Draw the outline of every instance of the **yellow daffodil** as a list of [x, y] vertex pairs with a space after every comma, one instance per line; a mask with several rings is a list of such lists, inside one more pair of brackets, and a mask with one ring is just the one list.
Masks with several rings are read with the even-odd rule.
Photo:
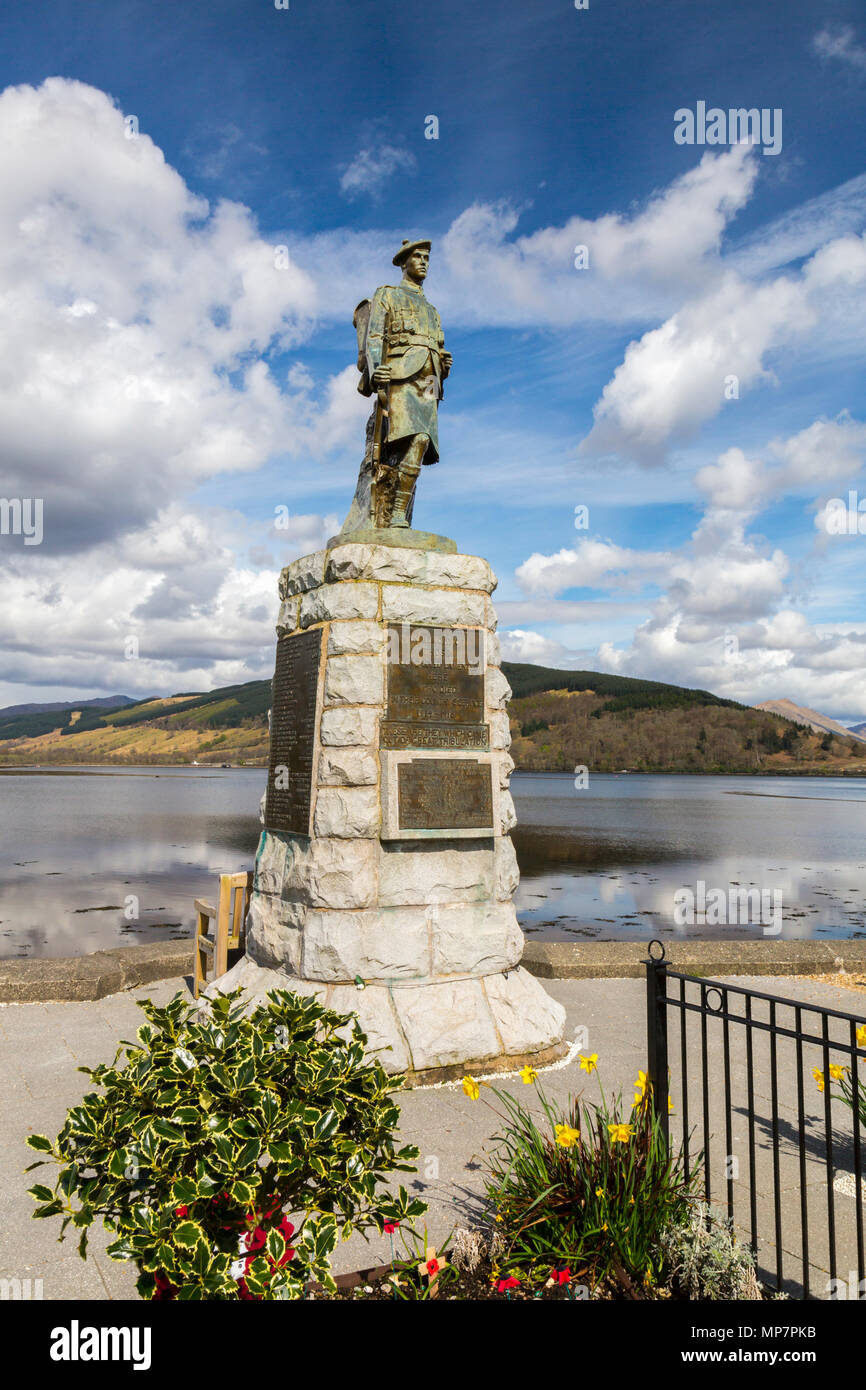
[[527, 1064], [520, 1070], [519, 1074], [524, 1084], [532, 1084], [537, 1078], [537, 1072], [531, 1065]]
[[634, 1084], [636, 1090], [642, 1093], [646, 1090], [647, 1082], [647, 1074], [643, 1071], [639, 1071], [637, 1079]]
[[859, 1025], [856, 1031], [856, 1039], [859, 1048], [866, 1048], [866, 1024]]
[[845, 1074], [846, 1068], [839, 1064], [831, 1063], [829, 1066], [830, 1077], [836, 1081], [841, 1081]]
[[606, 1232], [608, 1230], [608, 1226], [606, 1222], [604, 1222], [601, 1230]]
[[579, 1131], [565, 1124], [555, 1124], [555, 1135], [557, 1144], [562, 1147], [569, 1148], [573, 1146], [579, 1137]]
[[597, 1197], [601, 1197], [604, 1195], [604, 1191], [602, 1187], [597, 1187], [595, 1194]]
[[674, 1104], [670, 1096], [668, 1099], [668, 1109], [669, 1113], [674, 1113]]
[[825, 1080], [823, 1072], [819, 1068], [815, 1067], [812, 1073], [819, 1092], [823, 1092], [825, 1084]]
[[627, 1143], [629, 1138], [633, 1132], [633, 1126], [625, 1123], [615, 1123], [607, 1125], [612, 1143]]
[[635, 1205], [635, 1199], [632, 1195], [629, 1200], [629, 1205]]
[[475, 1100], [479, 1099], [480, 1089], [478, 1082], [468, 1074], [462, 1081], [462, 1087], [464, 1092], [470, 1099]]
[[597, 1069], [598, 1054], [594, 1053], [585, 1057], [580, 1056], [580, 1068], [589, 1074]]

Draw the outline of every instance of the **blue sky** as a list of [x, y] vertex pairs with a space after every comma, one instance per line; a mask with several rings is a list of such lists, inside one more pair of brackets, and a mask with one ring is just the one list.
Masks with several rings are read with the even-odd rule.
[[[702, 685], [747, 702], [786, 696], [852, 722], [866, 719], [865, 535], [831, 535], [824, 519], [830, 498], [866, 498], [863, 355], [866, 290], [866, 21], [860, 4], [767, 0], [718, 6], [561, 1], [354, 5], [338, 0], [116, 4], [60, 0], [46, 13], [12, 0], [0, 19], [0, 160], [5, 199], [0, 285], [8, 332], [0, 357], [0, 431], [5, 497], [44, 499], [42, 544], [0, 535], [0, 702], [207, 687], [271, 674], [277, 569], [334, 533], [352, 498], [366, 405], [355, 392], [353, 305], [396, 274], [389, 261], [401, 237], [424, 232], [434, 240], [427, 294], [440, 310], [455, 363], [440, 415], [441, 463], [421, 477], [415, 521], [494, 563], [504, 649], [510, 657]], [[675, 112], [698, 106], [781, 111], [781, 150], [675, 142]], [[289, 269], [274, 268], [276, 246], [289, 247]], [[589, 507], [589, 527], [575, 530], [575, 507]], [[276, 507], [288, 508], [289, 529], [274, 529]], [[576, 245], [588, 247], [588, 267], [574, 268]], [[428, 116], [438, 117], [438, 139], [424, 138]]]

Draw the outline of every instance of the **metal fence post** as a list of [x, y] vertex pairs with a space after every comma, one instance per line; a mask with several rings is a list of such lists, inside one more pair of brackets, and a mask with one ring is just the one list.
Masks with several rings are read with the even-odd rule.
[[[649, 955], [645, 961], [647, 984], [646, 1018], [647, 1022], [647, 1073], [654, 1112], [658, 1120], [665, 1144], [669, 1145], [669, 1116], [667, 1014], [667, 966], [663, 943], [653, 939], [648, 947]], [[661, 955], [653, 955], [653, 946], [660, 947]]]

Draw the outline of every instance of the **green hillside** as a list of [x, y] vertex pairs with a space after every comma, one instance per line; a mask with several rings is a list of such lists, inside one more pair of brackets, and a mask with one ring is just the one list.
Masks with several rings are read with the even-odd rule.
[[[264, 719], [270, 706], [271, 682], [255, 681], [203, 693], [181, 692], [165, 698], [149, 698], [113, 711], [85, 705], [76, 710], [37, 711], [0, 718], [0, 741], [38, 737], [58, 729], [64, 738], [100, 729], [125, 729], [157, 721], [169, 728], [224, 729], [235, 727], [244, 721]], [[743, 708], [731, 701], [723, 700], [710, 693], [652, 681], [585, 671], [566, 671], [520, 663], [502, 663], [516, 699], [551, 690], [590, 692], [606, 697], [604, 711], [652, 708], [667, 709], [709, 705]]]
[[[866, 771], [866, 748], [855, 740], [814, 734], [779, 715], [746, 707], [701, 690], [604, 673], [543, 668], [523, 663], [502, 664], [514, 694], [509, 707], [514, 762], [519, 769], [569, 772], [582, 765], [595, 771], [690, 772], [802, 772], [863, 775]], [[182, 692], [113, 709], [84, 706], [77, 710], [33, 710], [0, 719], [0, 765], [53, 764], [267, 764], [267, 714], [271, 701], [271, 682], [255, 681], [202, 693]]]
[[648, 708], [681, 708], [702, 705], [742, 709], [746, 707], [704, 691], [653, 681], [587, 671], [565, 671], [522, 663], [503, 663], [503, 669], [509, 681], [515, 699], [546, 691], [591, 692], [608, 698], [603, 709], [612, 711]]

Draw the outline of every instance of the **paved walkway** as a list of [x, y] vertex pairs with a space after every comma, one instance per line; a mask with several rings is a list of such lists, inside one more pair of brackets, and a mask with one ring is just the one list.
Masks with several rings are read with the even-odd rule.
[[[32, 1156], [23, 1139], [33, 1130], [54, 1135], [88, 1083], [75, 1068], [112, 1059], [118, 1038], [132, 1036], [141, 1019], [135, 998], [148, 996], [162, 1003], [187, 984], [179, 979], [90, 1002], [0, 1006], [0, 1278], [41, 1280], [44, 1299], [119, 1299], [134, 1296], [134, 1271], [104, 1256], [106, 1240], [94, 1226], [88, 1261], [79, 1260], [73, 1236], [57, 1244], [58, 1221], [35, 1222], [26, 1188], [40, 1176], [21, 1172]], [[406, 1093], [401, 1098], [403, 1140], [419, 1146], [418, 1177], [410, 1182], [429, 1202], [428, 1224], [432, 1240], [440, 1242], [476, 1208], [483, 1188], [484, 1146], [498, 1126], [487, 1104], [469, 1101], [458, 1085]], [[645, 1063], [645, 984], [639, 980], [545, 980], [545, 987], [567, 1007], [569, 1037], [580, 1027], [588, 1031], [587, 1051], [599, 1053], [599, 1074], [588, 1079], [575, 1062], [543, 1074], [543, 1085], [549, 1097], [562, 1102], [579, 1089], [595, 1099], [600, 1082], [609, 1096], [621, 1088], [630, 1100], [633, 1080]], [[787, 1270], [799, 1277], [800, 1176], [796, 1145], [796, 1058], [792, 1047], [779, 1046], [780, 1167], [785, 1212], [782, 1238]], [[814, 1059], [805, 1056], [807, 1131], [810, 1137], [807, 1164], [813, 1290], [822, 1296], [826, 1282], [826, 1164], [819, 1130], [822, 1103], [810, 1075]], [[755, 1186], [761, 1226], [769, 1234], [761, 1263], [766, 1268], [774, 1266], [769, 1068], [760, 1048], [755, 1051], [757, 1180]], [[804, 980], [740, 977], [730, 983], [866, 1016], [866, 1000], [847, 990]], [[732, 1042], [733, 1114], [732, 1152], [740, 1161], [736, 1210], [748, 1215], [748, 1126], [745, 1102], [745, 1058], [739, 1042]], [[854, 1199], [842, 1176], [833, 1192], [842, 1277], [846, 1277], [854, 1249]], [[711, 1022], [709, 1054], [712, 1075], [710, 1129], [716, 1149], [723, 1140], [721, 1028]], [[334, 1266], [337, 1273], [385, 1261], [390, 1256], [388, 1238], [367, 1243], [355, 1237], [338, 1250]], [[692, 1102], [690, 1127], [698, 1122], [700, 1036], [692, 1015], [686, 1040]], [[850, 1170], [850, 1111], [834, 1105], [836, 1172]], [[679, 1084], [679, 1022], [671, 1019], [671, 1053], [677, 1114], [683, 1113]], [[513, 1078], [495, 1083], [528, 1101], [533, 1091]]]

